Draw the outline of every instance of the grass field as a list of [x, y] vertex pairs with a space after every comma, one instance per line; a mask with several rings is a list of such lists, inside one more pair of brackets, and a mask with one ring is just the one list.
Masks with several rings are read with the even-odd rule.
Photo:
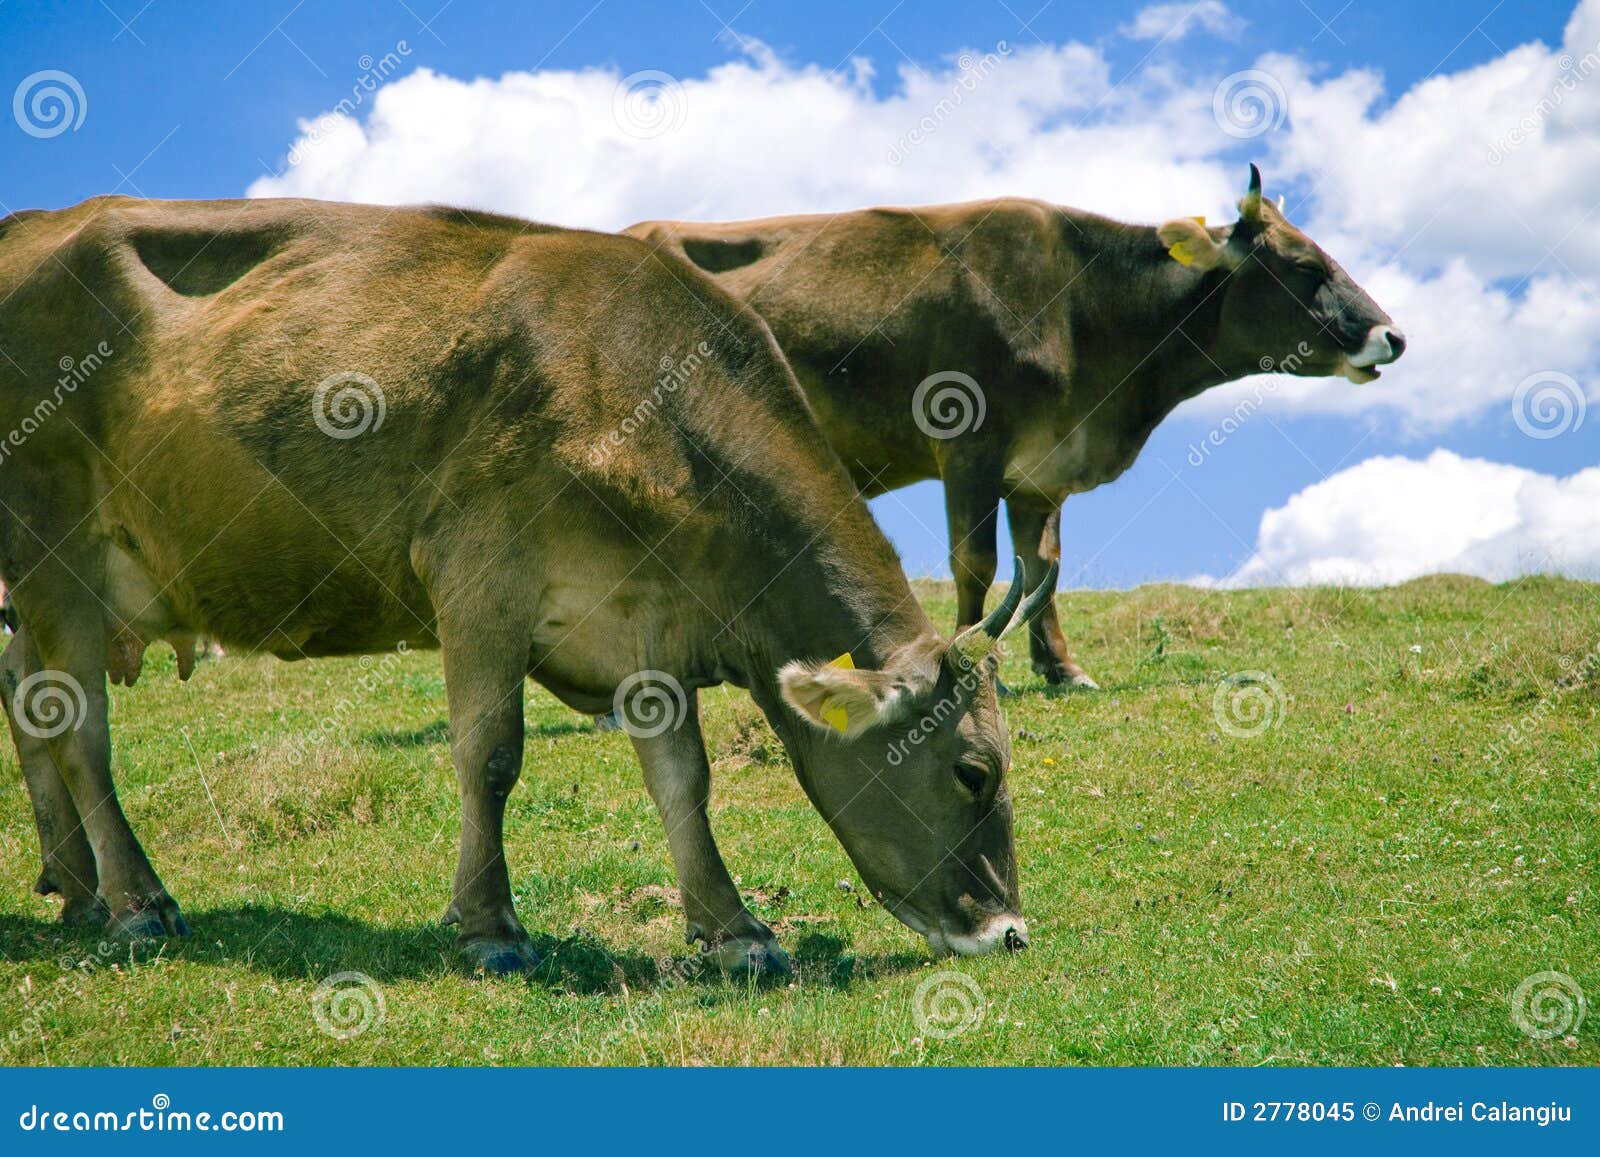
[[[133, 689], [113, 688], [117, 775], [125, 808], [194, 930], [187, 940], [135, 952], [56, 925], [54, 903], [29, 892], [39, 865], [29, 806], [9, 742], [0, 764], [0, 1062], [16, 1064], [1592, 1064], [1600, 1062], [1600, 1014], [1579, 1025], [1571, 985], [1600, 997], [1600, 661], [1600, 587], [1540, 577], [1506, 586], [1442, 577], [1383, 591], [1285, 590], [1216, 593], [1173, 587], [1063, 596], [1065, 629], [1103, 693], [1054, 697], [1028, 670], [1022, 645], [1006, 663], [1023, 895], [1034, 947], [1017, 956], [930, 962], [921, 941], [864, 898], [842, 850], [798, 790], [781, 750], [744, 693], [722, 688], [703, 695], [720, 846], [755, 911], [775, 928], [798, 966], [793, 984], [756, 987], [697, 972], [684, 943], [665, 841], [624, 734], [599, 732], [536, 688], [530, 693], [528, 761], [508, 813], [507, 844], [520, 911], [546, 960], [530, 979], [480, 981], [457, 969], [444, 911], [458, 827], [438, 655], [293, 664], [230, 655], [179, 684], [166, 651]], [[1512, 994], [1541, 971], [1520, 1021], [1562, 1030], [1543, 1040], [1520, 1028]], [[918, 587], [941, 626], [954, 614], [948, 584]], [[1271, 676], [1239, 688], [1221, 681], [1246, 670]], [[333, 992], [319, 984], [342, 971], [364, 975]]]

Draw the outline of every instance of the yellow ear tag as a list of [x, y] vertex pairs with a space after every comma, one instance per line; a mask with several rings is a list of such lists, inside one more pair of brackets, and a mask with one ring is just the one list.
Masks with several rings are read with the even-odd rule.
[[[825, 697], [820, 709], [820, 715], [836, 730], [843, 735], [847, 730], [849, 721], [846, 709], [829, 698]], [[851, 670], [855, 669], [851, 654], [847, 652], [837, 657], [827, 665], [831, 667]]]
[[[1181, 264], [1187, 266], [1192, 265], [1199, 255], [1194, 247], [1199, 242], [1181, 241], [1169, 247], [1169, 255]], [[1204, 229], [1206, 221], [1203, 216], [1190, 218]]]

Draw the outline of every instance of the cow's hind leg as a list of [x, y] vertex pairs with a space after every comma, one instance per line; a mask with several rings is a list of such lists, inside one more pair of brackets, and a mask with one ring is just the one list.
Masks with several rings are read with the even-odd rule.
[[[1061, 506], [1024, 499], [1007, 499], [1008, 523], [1015, 549], [1023, 561], [1025, 587], [1031, 592], [1044, 578], [1051, 563], [1060, 560], [1059, 526]], [[1058, 620], [1054, 594], [1031, 622], [1029, 632], [1030, 654], [1033, 669], [1050, 683], [1089, 690], [1099, 688], [1071, 656]]]
[[[14, 713], [43, 738], [95, 854], [98, 893], [108, 907], [111, 934], [136, 940], [188, 933], [178, 906], [159, 879], [120, 806], [112, 777], [106, 656], [107, 646], [101, 603], [63, 563], [42, 565], [13, 593], [21, 619], [30, 633], [40, 667], [28, 673], [34, 684], [15, 696]], [[79, 559], [82, 574], [94, 569]]]
[[503, 825], [506, 799], [519, 778], [523, 755], [523, 694], [529, 647], [499, 616], [483, 618], [474, 626], [441, 616], [440, 635], [452, 734], [451, 749], [461, 794], [462, 827], [459, 860], [445, 923], [459, 925], [457, 947], [473, 967], [495, 975], [527, 971], [539, 963], [528, 935], [515, 915], [503, 845]]
[[30, 673], [42, 670], [30, 640], [21, 625], [0, 660], [0, 692], [33, 808], [39, 838], [43, 867], [34, 890], [42, 895], [59, 894], [63, 900], [61, 919], [67, 924], [104, 925], [108, 912], [97, 896], [97, 872], [93, 853], [76, 809], [38, 728], [29, 720], [18, 721], [16, 694]]
[[689, 942], [700, 941], [723, 969], [734, 974], [789, 974], [791, 965], [770, 929], [748, 911], [726, 869], [711, 832], [707, 808], [710, 790], [710, 770], [699, 725], [697, 697], [690, 693], [684, 718], [663, 731], [654, 725], [631, 734], [649, 792], [663, 818], [687, 921]]
[[964, 629], [982, 620], [985, 600], [994, 579], [997, 567], [997, 528], [1000, 493], [998, 473], [973, 464], [951, 463], [946, 465], [943, 476], [950, 547], [950, 564], [957, 592], [957, 630]]

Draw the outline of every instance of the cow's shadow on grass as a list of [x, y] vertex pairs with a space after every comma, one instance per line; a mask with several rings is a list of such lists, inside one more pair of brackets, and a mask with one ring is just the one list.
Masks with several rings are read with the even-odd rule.
[[[366, 746], [387, 749], [409, 749], [448, 744], [450, 734], [448, 721], [441, 719], [418, 728], [407, 730], [381, 730], [368, 732], [360, 737], [360, 742]], [[592, 720], [539, 721], [528, 725], [526, 731], [528, 737], [556, 737], [575, 734], [594, 734], [597, 729]]]
[[[105, 940], [101, 930], [68, 927], [50, 919], [0, 912], [0, 951], [9, 961], [36, 962], [53, 970], [87, 972], [111, 967], [136, 968], [162, 961], [184, 961], [203, 966], [242, 967], [282, 980], [319, 982], [337, 973], [360, 973], [380, 983], [469, 975], [456, 954], [454, 930], [435, 923], [395, 926], [374, 925], [335, 913], [318, 914], [253, 905], [235, 908], [189, 910], [190, 936], [136, 946]], [[707, 994], [750, 986], [731, 979], [687, 950], [663, 960], [637, 949], [619, 947], [581, 930], [569, 936], [533, 935], [542, 963], [524, 979], [501, 979], [497, 983], [528, 983], [581, 994], [637, 992], [692, 987]], [[915, 953], [856, 956], [836, 937], [808, 933], [791, 942], [796, 982], [843, 990], [859, 979], [891, 975], [920, 968], [925, 958]]]

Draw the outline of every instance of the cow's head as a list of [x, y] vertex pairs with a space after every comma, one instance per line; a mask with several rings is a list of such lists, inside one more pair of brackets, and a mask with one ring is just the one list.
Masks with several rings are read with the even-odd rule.
[[1260, 172], [1251, 164], [1249, 190], [1239, 203], [1240, 217], [1231, 227], [1207, 228], [1201, 219], [1181, 218], [1164, 223], [1157, 233], [1175, 261], [1202, 270], [1226, 273], [1216, 356], [1221, 365], [1247, 373], [1264, 367], [1305, 376], [1341, 376], [1360, 384], [1379, 377], [1376, 367], [1396, 360], [1405, 349], [1405, 338], [1390, 318], [1327, 253], [1287, 220], [1277, 206], [1262, 198]]
[[1010, 764], [1009, 736], [997, 701], [995, 644], [1005, 631], [1041, 611], [1055, 585], [1056, 568], [1024, 601], [1021, 561], [1007, 598], [983, 621], [947, 644], [932, 634], [901, 650], [884, 670], [855, 669], [846, 656], [827, 664], [793, 662], [779, 672], [783, 700], [806, 722], [794, 751], [800, 782], [837, 835], [870, 890], [893, 915], [927, 938], [935, 953], [983, 954], [1002, 946], [1014, 950], [1027, 945], [1027, 926], [1021, 915], [1010, 800], [1004, 780]]

